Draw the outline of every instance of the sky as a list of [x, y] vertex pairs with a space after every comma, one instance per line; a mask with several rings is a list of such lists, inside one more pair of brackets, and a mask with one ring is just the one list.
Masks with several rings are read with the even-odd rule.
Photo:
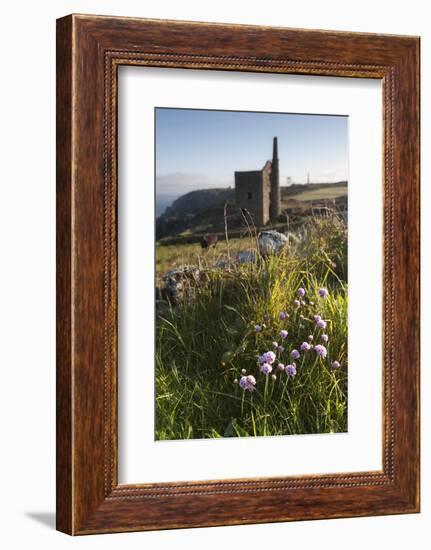
[[348, 180], [348, 117], [344, 116], [228, 111], [156, 108], [156, 195], [179, 195], [194, 189], [234, 186], [234, 171], [261, 169], [266, 161], [272, 159], [272, 145], [274, 136], [278, 137], [280, 184], [287, 185], [288, 176], [295, 183], [306, 183], [308, 172], [312, 183]]

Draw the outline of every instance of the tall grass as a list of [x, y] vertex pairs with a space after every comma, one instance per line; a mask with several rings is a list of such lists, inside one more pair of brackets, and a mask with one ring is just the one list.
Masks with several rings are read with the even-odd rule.
[[[344, 226], [334, 219], [313, 221], [305, 230], [298, 245], [281, 255], [264, 259], [259, 257], [255, 263], [237, 264], [230, 270], [213, 268], [205, 270], [205, 276], [193, 289], [193, 296], [174, 306], [165, 303], [158, 307], [156, 325], [156, 439], [175, 439], [343, 432], [347, 430], [347, 327], [346, 236]], [[272, 349], [277, 356], [271, 374], [262, 374], [257, 357]], [[290, 376], [277, 367], [294, 363], [289, 354], [293, 349], [300, 350], [300, 357], [295, 362], [297, 376]], [[305, 341], [313, 345], [322, 344], [327, 348], [327, 357], [319, 357], [315, 350], [301, 351], [300, 346]], [[245, 374], [254, 376], [256, 383], [254, 391], [243, 390], [238, 382]], [[319, 314], [326, 323], [325, 330], [317, 326], [314, 316]], [[305, 288], [306, 294], [297, 307], [298, 288]], [[326, 298], [319, 297], [318, 289], [324, 287], [330, 292]], [[282, 340], [279, 333], [284, 329], [288, 331], [287, 339]], [[284, 351], [273, 348], [274, 342], [284, 347]], [[333, 361], [339, 361], [341, 368], [332, 368]], [[322, 342], [322, 334], [328, 335], [328, 343]], [[282, 311], [289, 316], [284, 320], [279, 317]], [[262, 328], [256, 333], [256, 325]]]

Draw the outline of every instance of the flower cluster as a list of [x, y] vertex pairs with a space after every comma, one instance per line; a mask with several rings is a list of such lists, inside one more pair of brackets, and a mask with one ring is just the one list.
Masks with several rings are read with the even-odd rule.
[[271, 365], [275, 362], [276, 358], [276, 357], [275, 353], [271, 351], [267, 351], [266, 353], [262, 354], [259, 358], [259, 362], [260, 364], [267, 363], [270, 365]]
[[[328, 353], [327, 345], [329, 338], [324, 331], [327, 327], [328, 320], [323, 319], [321, 315], [316, 313], [310, 317], [306, 309], [301, 309], [302, 313], [294, 315], [299, 317], [299, 329], [304, 328], [309, 321], [314, 327], [314, 331], [302, 343], [298, 344], [298, 349], [292, 346], [287, 349], [291, 362], [285, 365], [283, 361], [283, 354], [289, 338], [289, 331], [285, 328], [281, 328], [278, 333], [281, 344], [275, 340], [271, 343], [272, 350], [266, 351], [257, 357], [259, 370], [265, 377], [269, 377], [275, 382], [278, 376], [272, 371], [276, 369], [280, 374], [285, 373], [287, 377], [294, 378], [298, 373], [296, 361], [303, 359], [300, 365], [304, 364], [305, 355], [314, 351], [318, 359], [326, 360]], [[246, 374], [246, 370], [242, 368], [240, 380], [234, 379], [236, 383], [245, 391], [253, 392], [256, 388], [257, 382], [254, 376]], [[298, 287], [297, 296], [293, 301], [293, 306], [300, 309], [301, 306], [314, 307], [314, 302], [308, 300], [308, 304], [303, 300], [308, 293], [304, 287]], [[265, 315], [263, 319], [267, 324], [254, 324], [254, 330], [256, 334], [262, 333], [266, 340], [267, 327], [271, 321], [271, 315]], [[329, 296], [328, 290], [322, 287], [318, 289], [318, 297], [325, 299]], [[280, 311], [278, 317], [281, 322], [289, 319], [289, 314], [285, 311]], [[332, 370], [338, 370], [341, 366], [340, 361], [334, 360], [329, 364]], [[314, 344], [315, 339], [321, 342]], [[259, 341], [263, 337], [259, 336]]]
[[304, 341], [301, 345], [300, 347], [301, 351], [307, 352], [311, 349], [311, 345], [309, 343]]
[[327, 298], [329, 294], [328, 290], [325, 288], [319, 288], [318, 292], [319, 296], [323, 298]]
[[314, 348], [318, 356], [324, 359], [327, 355], [327, 350], [325, 347], [325, 346], [319, 344], [314, 347]]
[[300, 356], [300, 354], [298, 350], [294, 349], [293, 349], [290, 354], [291, 358], [294, 359], [294, 360], [299, 358]]
[[254, 376], [250, 375], [246, 376], [242, 376], [239, 382], [240, 387], [245, 391], [249, 391], [251, 392], [255, 390], [256, 382], [256, 380]]
[[293, 377], [297, 374], [296, 365], [294, 364], [288, 364], [286, 368], [286, 374], [291, 377]]
[[266, 375], [270, 374], [272, 372], [272, 368], [271, 364], [267, 363], [263, 363], [262, 365], [261, 363], [260, 370], [261, 372]]

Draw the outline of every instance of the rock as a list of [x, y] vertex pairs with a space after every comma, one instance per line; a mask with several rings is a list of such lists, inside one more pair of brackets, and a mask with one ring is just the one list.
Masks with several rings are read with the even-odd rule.
[[264, 256], [267, 256], [273, 254], [280, 254], [281, 252], [286, 246], [288, 242], [288, 238], [285, 235], [274, 230], [270, 230], [266, 231], [263, 231], [259, 234], [258, 239], [258, 244], [260, 253]]
[[167, 284], [174, 282], [178, 283], [179, 281], [184, 280], [190, 279], [195, 280], [199, 280], [200, 274], [200, 269], [196, 266], [190, 265], [186, 265], [178, 268], [174, 270], [167, 272], [163, 277], [163, 281]]
[[201, 274], [200, 269], [196, 266], [185, 265], [166, 273], [163, 277], [164, 286], [162, 290], [162, 295], [172, 303], [175, 304], [184, 299], [187, 292], [189, 290], [199, 281]]
[[217, 261], [213, 268], [226, 271], [232, 271], [232, 270], [235, 266], [235, 262], [231, 260], [227, 259], [222, 259], [218, 261]]
[[253, 250], [242, 250], [244, 251], [240, 251], [237, 255], [237, 261], [240, 263], [253, 263], [257, 260], [257, 255], [255, 251]]

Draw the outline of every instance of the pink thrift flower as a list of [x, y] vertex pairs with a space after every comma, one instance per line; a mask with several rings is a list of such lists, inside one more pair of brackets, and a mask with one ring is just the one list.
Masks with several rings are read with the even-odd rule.
[[319, 288], [318, 293], [320, 297], [325, 298], [330, 294], [326, 288]]
[[285, 371], [288, 376], [293, 377], [297, 374], [296, 366], [292, 364], [288, 365], [287, 364]]
[[290, 355], [293, 360], [294, 358], [294, 360], [299, 358], [300, 356], [300, 354], [298, 350], [295, 349], [291, 351]]
[[272, 371], [272, 367], [271, 365], [267, 363], [263, 363], [260, 368], [261, 372], [266, 375], [270, 374]]
[[327, 354], [327, 349], [322, 345], [319, 344], [314, 347], [314, 348], [318, 356], [324, 359], [326, 358]]

